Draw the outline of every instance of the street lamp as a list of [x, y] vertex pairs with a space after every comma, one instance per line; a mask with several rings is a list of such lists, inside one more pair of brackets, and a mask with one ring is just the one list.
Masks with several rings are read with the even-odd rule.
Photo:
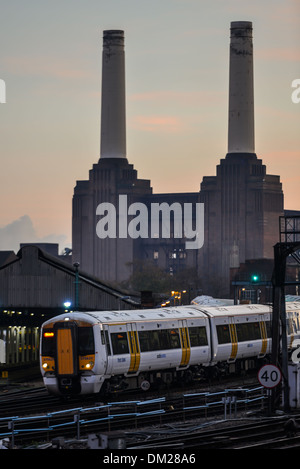
[[71, 301], [68, 301], [68, 300], [63, 303], [63, 304], [65, 308], [65, 311], [68, 312], [68, 310], [71, 306], [72, 302], [71, 304]]
[[77, 262], [76, 261], [73, 265], [75, 268], [75, 283], [75, 310], [77, 311], [79, 307], [79, 274], [78, 269], [80, 264]]

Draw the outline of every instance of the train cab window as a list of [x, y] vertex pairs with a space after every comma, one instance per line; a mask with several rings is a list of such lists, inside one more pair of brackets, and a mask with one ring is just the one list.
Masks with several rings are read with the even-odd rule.
[[216, 328], [217, 332], [218, 342], [220, 344], [230, 343], [231, 341], [230, 335], [229, 326], [224, 324], [225, 325], [217, 325]]
[[207, 335], [206, 333], [206, 329], [203, 325], [202, 327], [190, 327], [189, 330], [190, 343], [191, 347], [202, 346], [208, 345]]
[[236, 324], [236, 327], [238, 342], [242, 342], [252, 340], [256, 340], [261, 339], [261, 333], [260, 329], [259, 322], [252, 322], [248, 323], [244, 323]]
[[45, 329], [43, 330], [42, 341], [42, 350], [41, 352], [43, 356], [47, 356], [54, 357], [55, 355], [55, 350], [54, 333], [53, 329]]
[[94, 338], [93, 329], [92, 327], [79, 327], [78, 330], [78, 351], [79, 355], [85, 355], [94, 354], [95, 352]]
[[128, 343], [127, 336], [126, 332], [120, 332], [116, 333], [112, 333], [111, 336], [113, 354], [117, 355], [120, 354], [124, 354], [129, 353], [129, 348]]

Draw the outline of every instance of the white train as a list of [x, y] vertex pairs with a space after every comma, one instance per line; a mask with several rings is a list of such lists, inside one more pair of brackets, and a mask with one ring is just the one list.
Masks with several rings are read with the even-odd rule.
[[[215, 373], [234, 372], [259, 366], [271, 351], [271, 328], [272, 310], [270, 306], [260, 305], [244, 305], [221, 307], [207, 307], [191, 305], [186, 306], [148, 310], [93, 312], [76, 312], [63, 314], [49, 320], [43, 324], [41, 332], [40, 363], [44, 384], [50, 393], [62, 395], [85, 394], [136, 388], [147, 390], [154, 384], [185, 380], [188, 382]], [[290, 349], [294, 339], [300, 338], [300, 303], [286, 303], [288, 334], [288, 345]]]

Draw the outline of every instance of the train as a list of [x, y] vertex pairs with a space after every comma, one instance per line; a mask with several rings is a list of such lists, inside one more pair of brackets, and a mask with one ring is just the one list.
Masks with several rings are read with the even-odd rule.
[[[267, 305], [251, 304], [219, 307], [192, 305], [154, 309], [115, 311], [69, 312], [50, 319], [43, 324], [41, 329], [40, 366], [44, 384], [50, 394], [64, 396], [119, 392], [125, 390], [140, 389], [144, 391], [159, 385], [170, 385], [176, 382], [184, 383], [257, 368], [268, 361], [271, 351], [271, 335], [272, 307]], [[294, 340], [300, 338], [300, 303], [286, 303], [288, 347], [292, 350]]]

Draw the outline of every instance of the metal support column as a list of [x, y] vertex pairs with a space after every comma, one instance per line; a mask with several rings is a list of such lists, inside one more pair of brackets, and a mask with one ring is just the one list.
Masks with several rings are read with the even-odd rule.
[[[280, 242], [274, 246], [274, 268], [272, 280], [273, 286], [273, 305], [272, 328], [272, 364], [280, 368], [283, 376], [283, 387], [284, 409], [286, 412], [290, 410], [289, 395], [288, 366], [287, 324], [286, 317], [285, 294], [285, 286], [291, 284], [299, 284], [299, 282], [286, 282], [286, 267], [287, 259], [290, 255], [299, 263], [300, 257], [296, 254], [300, 249], [300, 217], [279, 217], [279, 228]], [[274, 411], [278, 405], [280, 397], [277, 387], [272, 390], [272, 410]]]

